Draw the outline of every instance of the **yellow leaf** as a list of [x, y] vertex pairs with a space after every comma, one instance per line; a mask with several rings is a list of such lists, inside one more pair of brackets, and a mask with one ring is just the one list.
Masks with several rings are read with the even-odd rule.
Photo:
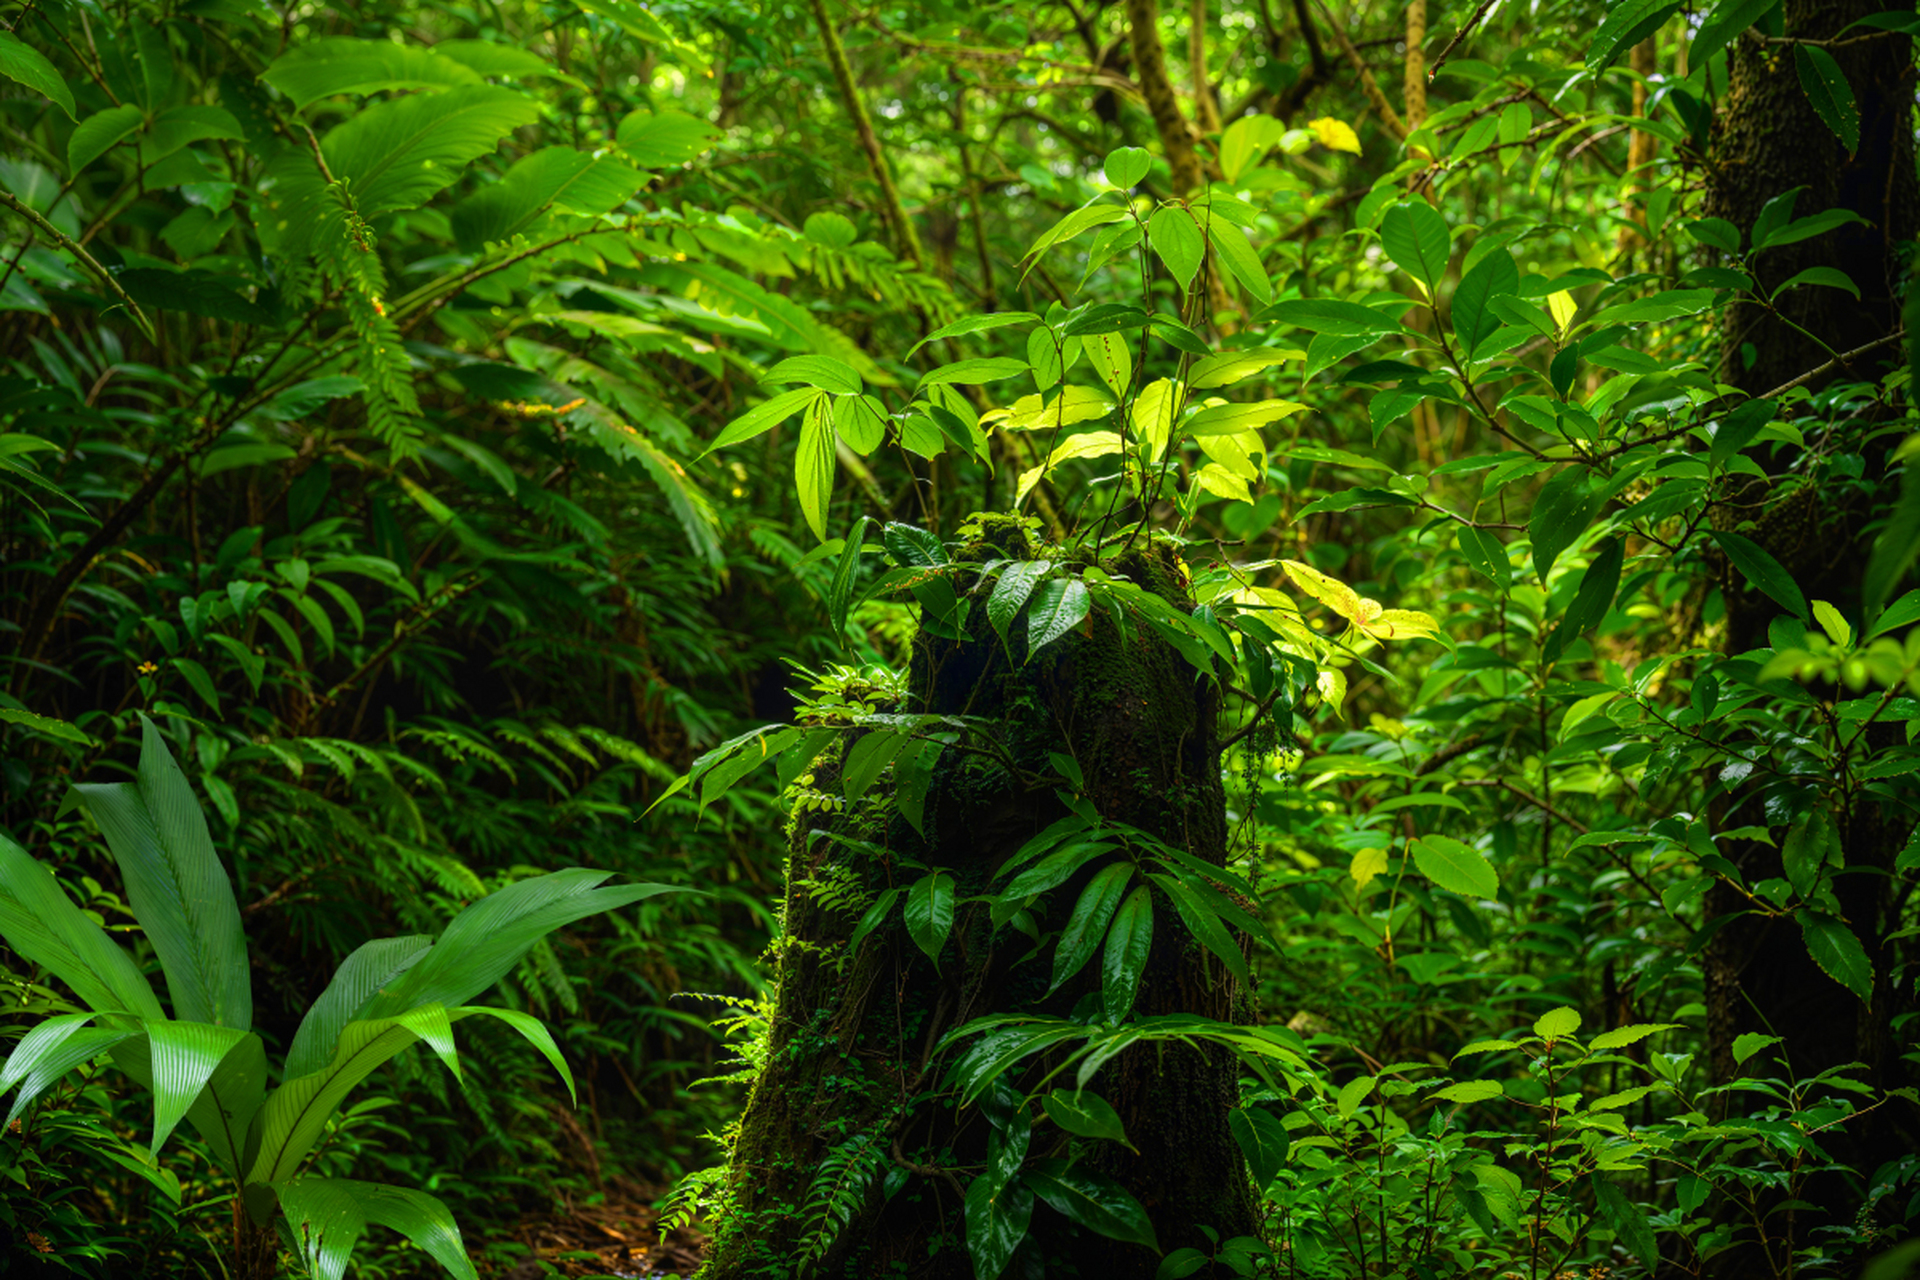
[[1569, 292], [1563, 290], [1553, 294], [1548, 298], [1549, 308], [1554, 320], [1562, 334], [1566, 332], [1578, 310], [1577, 304], [1572, 298]]
[[1357, 851], [1350, 862], [1349, 874], [1356, 882], [1357, 888], [1363, 888], [1375, 877], [1384, 874], [1387, 870], [1389, 861], [1387, 851], [1383, 848], [1370, 848]]
[[1336, 713], [1344, 720], [1345, 716], [1343, 704], [1348, 688], [1348, 682], [1343, 672], [1333, 667], [1323, 667], [1317, 672], [1316, 687], [1324, 701], [1332, 705]]
[[1347, 124], [1330, 117], [1323, 117], [1309, 122], [1308, 127], [1322, 145], [1332, 150], [1349, 152], [1357, 155], [1362, 153], [1356, 132]]
[[1137, 438], [1151, 445], [1151, 459], [1157, 462], [1164, 452], [1171, 435], [1173, 416], [1180, 400], [1179, 383], [1161, 377], [1142, 389], [1132, 407], [1132, 421]]
[[1368, 636], [1382, 640], [1402, 640], [1431, 637], [1439, 633], [1439, 624], [1432, 616], [1421, 612], [1402, 610], [1383, 610], [1355, 623]]
[[1286, 559], [1282, 565], [1289, 578], [1302, 590], [1338, 613], [1343, 618], [1353, 622], [1362, 611], [1362, 600], [1351, 588], [1307, 564]]
[[1209, 462], [1195, 475], [1194, 483], [1198, 489], [1231, 500], [1250, 504], [1254, 501], [1245, 480], [1217, 462]]

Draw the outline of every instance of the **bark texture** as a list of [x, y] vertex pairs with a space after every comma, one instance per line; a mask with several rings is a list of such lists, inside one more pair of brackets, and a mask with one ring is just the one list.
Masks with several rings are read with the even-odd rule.
[[1164, 47], [1158, 31], [1159, 14], [1156, 0], [1126, 0], [1130, 48], [1134, 65], [1134, 75], [1154, 121], [1170, 167], [1175, 196], [1187, 197], [1204, 184], [1204, 177], [1190, 128], [1180, 109], [1167, 68]]
[[[835, 806], [836, 766], [817, 764], [790, 826], [784, 937], [777, 943], [778, 991], [767, 1056], [744, 1113], [729, 1171], [731, 1206], [720, 1224], [706, 1280], [801, 1274], [795, 1259], [811, 1253], [809, 1275], [971, 1280], [961, 1197], [968, 1177], [984, 1165], [990, 1124], [980, 1110], [933, 1100], [944, 1065], [932, 1051], [946, 1031], [986, 1013], [1024, 1011], [1066, 1016], [1098, 983], [1098, 961], [1049, 998], [1051, 956], [1010, 926], [995, 929], [983, 904], [961, 905], [936, 969], [897, 922], [848, 947], [866, 901], [921, 875], [894, 862], [906, 856], [950, 872], [962, 899], [988, 892], [997, 868], [1030, 838], [1066, 813], [1051, 784], [1028, 788], [1018, 774], [1048, 775], [1048, 752], [1076, 759], [1102, 817], [1139, 826], [1217, 866], [1225, 857], [1226, 825], [1216, 735], [1217, 695], [1178, 654], [1143, 627], [1127, 631], [1101, 610], [1025, 664], [1025, 621], [1010, 630], [1011, 658], [985, 619], [983, 588], [959, 637], [918, 636], [905, 711], [989, 717], [1017, 772], [985, 753], [947, 749], [936, 766], [924, 805], [923, 837], [898, 812], [885, 778], [860, 800]], [[1081, 1142], [1077, 1158], [1123, 1183], [1150, 1213], [1162, 1249], [1205, 1245], [1202, 1224], [1227, 1237], [1255, 1229], [1247, 1176], [1226, 1122], [1236, 1098], [1236, 1065], [1226, 1056], [1176, 1048], [1127, 1050], [1089, 1085], [1117, 1109], [1138, 1152]], [[1246, 998], [1162, 904], [1135, 1012], [1244, 1016]], [[1082, 1232], [1041, 1204], [1006, 1276], [1099, 1276], [1103, 1280], [1151, 1280], [1160, 1261], [1150, 1250]], [[810, 1203], [820, 1198], [823, 1176], [849, 1148], [870, 1154], [873, 1175], [848, 1224], [823, 1249]], [[1185, 606], [1184, 568], [1158, 548], [1103, 566]], [[971, 560], [1039, 555], [1017, 524], [1006, 521], [961, 555]], [[1042, 931], [1060, 928], [1093, 868], [1044, 897]], [[1072, 1142], [1050, 1124], [1036, 1129], [1027, 1158], [1067, 1155]], [[1009, 1082], [1028, 1089], [1043, 1069], [1032, 1065]], [[820, 829], [868, 844], [865, 850], [819, 834]]]
[[[1759, 254], [1758, 283], [1765, 293], [1808, 266], [1830, 266], [1845, 271], [1861, 289], [1861, 301], [1833, 288], [1800, 288], [1781, 296], [1778, 317], [1750, 302], [1732, 308], [1723, 333], [1721, 377], [1753, 395], [1763, 395], [1895, 329], [1903, 284], [1902, 244], [1914, 238], [1919, 202], [1911, 121], [1915, 97], [1910, 39], [1876, 39], [1833, 48], [1860, 104], [1862, 141], [1852, 156], [1814, 112], [1798, 79], [1791, 47], [1748, 34], [1731, 51], [1731, 83], [1715, 139], [1706, 213], [1727, 219], [1747, 235], [1766, 202], [1797, 186], [1799, 217], [1831, 208], [1851, 209], [1866, 221]], [[1779, 1034], [1796, 1077], [1858, 1060], [1880, 1089], [1905, 1085], [1892, 1020], [1913, 1002], [1889, 986], [1890, 947], [1875, 942], [1895, 929], [1886, 871], [1909, 826], [1863, 797], [1838, 823], [1846, 872], [1832, 882], [1845, 917], [1866, 945], [1879, 981], [1866, 1005], [1817, 968], [1793, 922], [1742, 915], [1714, 934], [1704, 959], [1711, 1071], [1721, 1081], [1738, 1074], [1731, 1053], [1735, 1038], [1750, 1031]], [[1769, 477], [1734, 477], [1715, 515], [1716, 524], [1751, 535], [1788, 569], [1806, 594], [1857, 614], [1867, 502], [1821, 491], [1805, 473], [1807, 459], [1777, 454], [1765, 460]], [[1869, 1119], [1822, 1134], [1821, 1147], [1868, 1178], [1880, 1164], [1920, 1148], [1920, 1113], [1898, 1099]], [[1817, 1226], [1849, 1222], [1861, 1203], [1861, 1185], [1839, 1174], [1816, 1175], [1803, 1193], [1810, 1206], [1775, 1218], [1774, 1231], [1790, 1223], [1803, 1244]], [[1763, 645], [1781, 609], [1727, 571], [1727, 650], [1737, 654]], [[1878, 7], [1869, 0], [1785, 0], [1786, 34], [1824, 40]], [[1776, 1274], [1788, 1264], [1783, 1251], [1751, 1241], [1711, 1259], [1708, 1273], [1721, 1278]], [[1750, 840], [1727, 849], [1749, 883], [1783, 874], [1778, 849]], [[1707, 897], [1708, 918], [1743, 910], [1746, 902], [1722, 885]], [[1716, 816], [1722, 827], [1769, 822], [1758, 801]], [[1812, 381], [1815, 388], [1836, 377], [1871, 378], [1890, 349], [1856, 368], [1838, 367]], [[1884, 455], [1867, 459], [1871, 474], [1884, 468]]]
[[912, 265], [922, 265], [924, 254], [916, 229], [905, 211], [889, 166], [853, 77], [849, 60], [826, 6], [826, 0], [812, 0], [812, 11], [843, 105], [854, 125], [857, 138], [880, 191], [883, 210], [893, 237], [895, 253]]

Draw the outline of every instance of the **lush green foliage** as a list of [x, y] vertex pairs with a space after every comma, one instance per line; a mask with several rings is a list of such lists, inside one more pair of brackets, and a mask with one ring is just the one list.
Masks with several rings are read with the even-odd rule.
[[[967, 1170], [967, 1241], [979, 1275], [1014, 1267], [1035, 1203], [1101, 1234], [1151, 1243], [1141, 1211], [1074, 1154], [1124, 1137], [1098, 1095], [1103, 1056], [1140, 1039], [1213, 1040], [1248, 1067], [1234, 1131], [1262, 1198], [1263, 1236], [1218, 1241], [1218, 1265], [1244, 1275], [1551, 1275], [1575, 1265], [1842, 1275], [1913, 1218], [1916, 1163], [1865, 1161], [1872, 1126], [1913, 1134], [1920, 619], [1911, 369], [1891, 343], [1825, 352], [1768, 387], [1753, 314], [1795, 321], [1812, 293], [1898, 302], [1902, 261], [1869, 280], [1817, 258], [1879, 217], [1774, 190], [1728, 218], [1730, 68], [1769, 49], [1844, 155], [1868, 145], [1885, 103], [1841, 65], [1866, 41], [1911, 46], [1911, 12], [1806, 36], [1778, 5], [1553, 1], [1528, 12], [1417, 5], [1430, 40], [1356, 11], [1204, 3], [1162, 22], [1202, 140], [1168, 129], [1121, 9], [577, 4], [320, 8], [35, 2], [0, 36], [6, 253], [0, 398], [0, 612], [7, 624], [3, 825], [110, 929], [142, 926], [129, 967], [168, 975], [172, 1021], [251, 1029], [185, 987], [100, 806], [65, 807], [69, 784], [135, 773], [143, 713], [167, 727], [211, 823], [253, 937], [254, 1043], [295, 1055], [323, 975], [385, 933], [440, 933], [467, 903], [577, 862], [698, 889], [535, 941], [490, 1011], [551, 1013], [595, 1115], [594, 1138], [563, 1126], [538, 1053], [480, 1030], [457, 1085], [400, 1061], [373, 1080], [414, 1114], [452, 1114], [407, 1166], [376, 1106], [347, 1113], [316, 1160], [328, 1180], [440, 1181], [462, 1221], [606, 1188], [602, 1168], [669, 1177], [717, 1157], [698, 1141], [732, 1094], [680, 1092], [712, 1059], [707, 1028], [671, 994], [717, 988], [751, 1004], [780, 868], [774, 788], [798, 811], [886, 796], [914, 824], [943, 757], [996, 752], [993, 725], [895, 708], [911, 630], [957, 636], [978, 607], [1008, 652], [1028, 657], [1102, 612], [1166, 640], [1225, 695], [1234, 848], [1224, 871], [1081, 809], [972, 899], [930, 864], [867, 900], [830, 881], [806, 891], [859, 915], [859, 941], [897, 921], [936, 962], [965, 912], [1026, 935], [1047, 984], [1097, 971], [1103, 999], [1075, 1021], [976, 1024], [949, 1035], [939, 1102], [979, 1105], [995, 1132], [989, 1168]], [[3, 1220], [70, 1270], [137, 1249], [204, 1269], [241, 1171], [202, 1133], [178, 1185], [137, 1142], [147, 1121], [90, 1074], [41, 1095], [3, 1151], [23, 1195]], [[1745, 1032], [1725, 1017], [1715, 949], [1747, 935], [1807, 958], [1888, 1047], [1865, 1069], [1812, 1049], [1815, 1023]], [[1130, 998], [1152, 930], [1184, 929], [1263, 1010], [1257, 1025], [1142, 1020]], [[823, 1257], [870, 1187], [911, 1196], [917, 1173], [872, 1132], [845, 1135], [801, 1212]], [[34, 1050], [101, 1002], [15, 938], [13, 1034]], [[1186, 562], [1191, 614], [1112, 571], [1116, 552], [1151, 541]], [[957, 559], [989, 512], [1012, 513], [1054, 545], [1042, 558]], [[782, 657], [820, 669], [792, 724]], [[704, 1174], [679, 1199], [725, 1212], [724, 1183]], [[1074, 805], [1086, 760], [1038, 779]]]

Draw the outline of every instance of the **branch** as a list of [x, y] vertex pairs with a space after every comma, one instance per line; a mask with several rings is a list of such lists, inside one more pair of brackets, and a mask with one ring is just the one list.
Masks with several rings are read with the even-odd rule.
[[1359, 78], [1363, 90], [1383, 120], [1398, 139], [1404, 142], [1409, 134], [1409, 130], [1389, 101], [1343, 28], [1336, 22], [1323, 6], [1319, 6], [1322, 18]]
[[870, 170], [880, 189], [884, 209], [892, 230], [897, 253], [915, 266], [921, 265], [924, 255], [916, 230], [908, 219], [863, 101], [859, 95], [843, 45], [827, 11], [825, 0], [812, 0], [812, 10], [843, 106], [853, 121], [857, 138], [868, 161]]
[[40, 213], [23, 203], [10, 193], [0, 189], [0, 202], [18, 213], [43, 235], [73, 254], [128, 311], [143, 334], [150, 342], [155, 341], [155, 332], [150, 321], [107, 269], [98, 262], [84, 247], [62, 232]]
[[1459, 44], [1485, 16], [1496, 0], [1482, 0], [1481, 4], [1443, 49], [1427, 72], [1427, 78], [1430, 83]]

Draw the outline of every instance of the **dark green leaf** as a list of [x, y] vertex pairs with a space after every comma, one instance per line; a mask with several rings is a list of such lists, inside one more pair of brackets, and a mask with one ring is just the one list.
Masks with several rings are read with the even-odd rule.
[[1743, 449], [1764, 426], [1771, 422], [1777, 410], [1777, 404], [1771, 399], [1757, 399], [1741, 405], [1726, 416], [1715, 430], [1710, 451], [1710, 464], [1718, 470]]
[[1617, 1239], [1650, 1275], [1658, 1268], [1659, 1257], [1655, 1236], [1646, 1213], [1631, 1201], [1618, 1187], [1599, 1172], [1595, 1172], [1590, 1178], [1600, 1212]]
[[1082, 1166], [1070, 1166], [1059, 1159], [1040, 1160], [1023, 1178], [1032, 1185], [1036, 1194], [1069, 1221], [1112, 1239], [1159, 1249], [1152, 1224], [1139, 1202], [1117, 1183]]
[[0, 74], [51, 100], [71, 119], [76, 118], [76, 105], [71, 90], [52, 64], [44, 55], [11, 34], [0, 34]]
[[1277, 302], [1260, 313], [1260, 320], [1290, 325], [1316, 333], [1340, 336], [1372, 336], [1396, 332], [1402, 327], [1399, 321], [1362, 304], [1329, 299], [1291, 299]]
[[1470, 358], [1476, 347], [1489, 338], [1501, 327], [1500, 318], [1489, 309], [1492, 298], [1517, 294], [1520, 279], [1517, 265], [1507, 249], [1499, 248], [1485, 256], [1464, 275], [1453, 295], [1451, 305], [1451, 320], [1460, 348], [1461, 358]]
[[1098, 1095], [1084, 1090], [1054, 1090], [1045, 1097], [1043, 1105], [1048, 1117], [1067, 1132], [1083, 1138], [1115, 1141], [1129, 1146], [1122, 1121], [1111, 1105]]
[[937, 966], [939, 954], [953, 925], [955, 902], [954, 878], [943, 872], [932, 871], [921, 877], [910, 889], [905, 909], [905, 919], [910, 935], [915, 943]]
[[1084, 583], [1077, 578], [1052, 579], [1043, 585], [1033, 599], [1028, 612], [1029, 625], [1027, 639], [1029, 659], [1042, 648], [1074, 628], [1087, 618], [1090, 607], [1090, 598]]
[[1810, 909], [1802, 909], [1794, 913], [1802, 928], [1803, 938], [1811, 956], [1820, 969], [1851, 992], [1863, 1002], [1871, 1002], [1874, 982], [1873, 966], [1858, 937], [1846, 923], [1827, 913]]
[[1654, 33], [1681, 7], [1679, 0], [1619, 0], [1610, 9], [1595, 33], [1586, 53], [1585, 62], [1589, 73], [1597, 75], [1607, 67], [1622, 50], [1630, 48]]
[[988, 600], [987, 609], [989, 621], [1005, 648], [1009, 645], [1008, 632], [1014, 620], [1018, 618], [1034, 590], [1053, 568], [1048, 561], [1022, 561], [1009, 566], [1001, 573]]
[[1528, 526], [1536, 571], [1543, 584], [1560, 554], [1577, 540], [1589, 524], [1601, 499], [1584, 467], [1572, 466], [1559, 471], [1544, 485], [1536, 498]]
[[1047, 995], [1051, 993], [1080, 971], [1098, 948], [1134, 874], [1134, 864], [1122, 858], [1097, 872], [1083, 891], [1056, 944], [1052, 979]]
[[1505, 545], [1493, 531], [1463, 524], [1456, 531], [1457, 542], [1462, 552], [1476, 570], [1488, 578], [1503, 591], [1511, 585], [1512, 569]]
[[1423, 199], [1392, 204], [1384, 213], [1380, 226], [1381, 241], [1393, 262], [1421, 283], [1429, 298], [1433, 297], [1446, 273], [1451, 251], [1450, 231], [1441, 213]]
[[1824, 48], [1804, 43], [1795, 43], [1794, 48], [1795, 65], [1801, 85], [1818, 116], [1835, 134], [1850, 155], [1858, 150], [1860, 141], [1860, 113], [1847, 78], [1833, 55]]
[[1263, 1191], [1272, 1183], [1284, 1166], [1290, 1145], [1290, 1136], [1284, 1122], [1276, 1115], [1260, 1106], [1243, 1106], [1228, 1112], [1230, 1131], [1246, 1159], [1257, 1189]]
[[1705, 67], [1710, 59], [1756, 23], [1767, 12], [1778, 4], [1780, 0], [1722, 0], [1704, 19], [1688, 50], [1689, 67]]
[[1153, 932], [1152, 892], [1144, 885], [1134, 889], [1116, 913], [1108, 935], [1102, 963], [1102, 1001], [1107, 1020], [1115, 1022], [1123, 1020], [1132, 1009], [1139, 982], [1150, 951]]
[[1750, 539], [1738, 534], [1715, 530], [1710, 533], [1731, 562], [1751, 584], [1804, 622], [1809, 620], [1808, 605], [1800, 589], [1791, 576], [1772, 555]]

